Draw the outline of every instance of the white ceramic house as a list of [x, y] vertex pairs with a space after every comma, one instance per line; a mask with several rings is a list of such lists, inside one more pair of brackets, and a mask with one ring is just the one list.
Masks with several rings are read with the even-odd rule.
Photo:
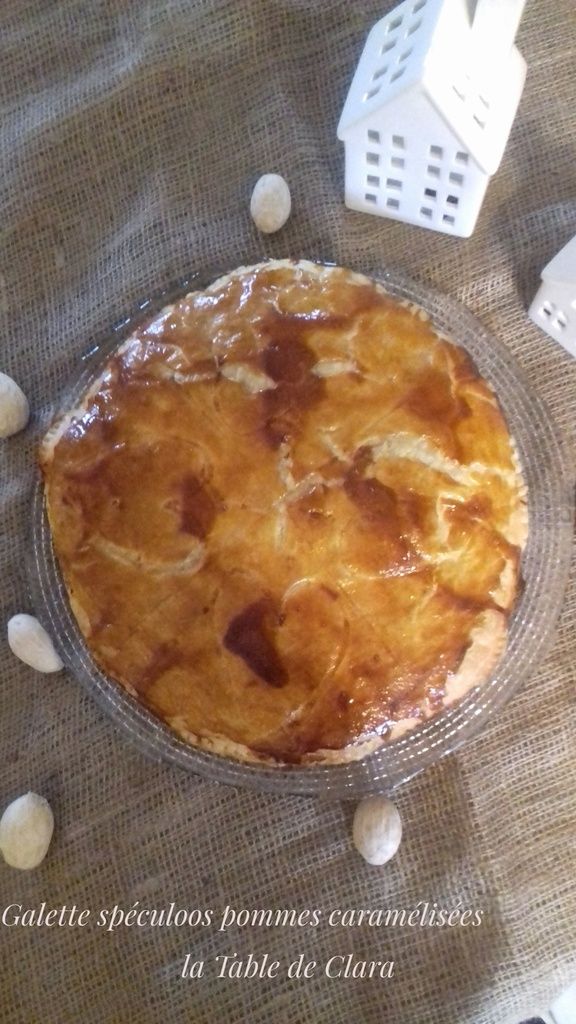
[[542, 271], [542, 284], [529, 310], [529, 315], [533, 322], [563, 346], [572, 356], [576, 356], [576, 238], [573, 238], [552, 260]]
[[513, 42], [526, 0], [405, 0], [371, 29], [355, 73], [338, 126], [338, 137], [345, 143], [345, 202], [348, 207], [460, 236], [468, 236], [473, 232], [489, 180], [499, 167], [520, 100], [526, 75], [526, 64]]

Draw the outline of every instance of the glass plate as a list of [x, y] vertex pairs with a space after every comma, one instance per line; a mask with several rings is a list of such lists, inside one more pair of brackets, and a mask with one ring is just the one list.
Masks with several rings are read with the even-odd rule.
[[[471, 355], [483, 376], [493, 384], [516, 442], [528, 489], [530, 535], [521, 565], [525, 586], [511, 620], [507, 650], [489, 681], [470, 692], [457, 706], [446, 710], [398, 740], [362, 760], [337, 766], [265, 766], [245, 764], [187, 745], [96, 666], [72, 614], [53, 551], [40, 481], [33, 495], [33, 540], [28, 568], [29, 583], [38, 616], [55, 638], [65, 664], [125, 734], [149, 755], [215, 781], [272, 792], [312, 795], [333, 799], [357, 798], [373, 792], [389, 792], [472, 738], [491, 719], [541, 661], [550, 644], [566, 586], [571, 548], [573, 512], [572, 474], [563, 443], [544, 403], [532, 392], [506, 348], [489, 334], [467, 309], [454, 300], [410, 279], [400, 271], [355, 267], [384, 285], [391, 295], [409, 300], [428, 311], [436, 328], [464, 347]], [[134, 314], [113, 327], [106, 338], [88, 353], [59, 405], [62, 412], [72, 407], [97, 375], [109, 355], [133, 329], [178, 296], [206, 285], [227, 270], [211, 268], [140, 304]]]

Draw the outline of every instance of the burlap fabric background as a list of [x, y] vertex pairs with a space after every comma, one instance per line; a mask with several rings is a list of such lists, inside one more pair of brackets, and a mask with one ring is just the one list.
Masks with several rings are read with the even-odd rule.
[[[481, 929], [317, 929], [219, 932], [215, 929], [45, 930], [0, 928], [0, 1019], [7, 1024], [186, 1021], [364, 1024], [512, 1024], [540, 1009], [576, 975], [574, 689], [574, 588], [570, 589], [554, 650], [495, 724], [466, 749], [406, 786], [399, 797], [406, 839], [396, 860], [383, 870], [365, 867], [349, 843], [351, 807], [231, 791], [148, 761], [123, 740], [72, 678], [36, 676], [1, 646], [0, 803], [32, 788], [51, 799], [57, 822], [53, 848], [41, 870], [23, 875], [0, 865], [0, 904], [98, 907], [143, 906], [225, 907], [408, 907], [425, 898], [450, 907], [459, 899], [486, 912]], [[472, 240], [461, 241], [348, 212], [342, 207], [342, 152], [334, 134], [338, 116], [367, 28], [391, 6], [390, 0], [91, 0], [4, 0], [1, 9], [1, 367], [21, 381], [38, 413], [56, 398], [74, 363], [105, 327], [142, 297], [204, 263], [231, 265], [263, 255], [324, 255], [342, 262], [392, 262], [464, 300], [510, 347], [563, 428], [574, 423], [576, 363], [529, 324], [524, 314], [542, 266], [576, 230], [576, 12], [573, 0], [529, 0], [519, 40], [531, 70], [513, 136]], [[324, 961], [334, 953], [397, 961], [396, 980], [180, 980], [185, 953], [198, 957], [249, 951]], [[1, 445], [1, 620], [22, 608], [35, 428]], [[246, 205], [255, 175], [276, 168], [293, 186], [294, 216], [280, 236], [261, 242], [250, 223]]]

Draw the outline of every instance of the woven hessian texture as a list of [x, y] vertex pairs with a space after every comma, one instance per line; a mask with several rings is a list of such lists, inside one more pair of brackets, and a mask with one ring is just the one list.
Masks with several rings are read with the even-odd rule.
[[[518, 42], [530, 65], [527, 86], [502, 167], [491, 186], [473, 239], [459, 240], [344, 210], [343, 153], [335, 134], [338, 115], [367, 30], [392, 5], [388, 0], [83, 0], [4, 0], [0, 10], [2, 118], [0, 314], [1, 368], [22, 383], [36, 412], [36, 428], [1, 444], [0, 594], [3, 620], [26, 607], [25, 560], [38, 421], [95, 337], [139, 299], [206, 263], [230, 266], [266, 255], [319, 255], [347, 264], [396, 265], [466, 302], [509, 347], [563, 429], [575, 422], [576, 362], [528, 322], [525, 312], [545, 263], [576, 231], [576, 13], [573, 0], [529, 0]], [[399, 856], [383, 870], [365, 866], [350, 845], [351, 806], [229, 790], [149, 761], [126, 742], [71, 676], [39, 676], [17, 661], [1, 641], [0, 803], [33, 788], [51, 800], [57, 821], [53, 847], [40, 870], [21, 874], [0, 864], [0, 906], [128, 906], [213, 908], [217, 919], [226, 903], [241, 908], [411, 907], [425, 899], [452, 908], [458, 900], [485, 913], [481, 928], [395, 928], [199, 929], [0, 928], [0, 1016], [3, 1024], [151, 1024], [161, 1019], [198, 1024], [350, 1024], [513, 1024], [542, 1010], [576, 975], [576, 916], [573, 863], [576, 828], [574, 587], [566, 598], [556, 645], [512, 702], [474, 743], [405, 786], [398, 796], [406, 834]], [[396, 961], [395, 979], [252, 980], [180, 979], [185, 953], [196, 958], [249, 952], [324, 962], [333, 954]], [[279, 237], [259, 239], [247, 213], [251, 187], [258, 174], [275, 169], [293, 186], [294, 215]]]

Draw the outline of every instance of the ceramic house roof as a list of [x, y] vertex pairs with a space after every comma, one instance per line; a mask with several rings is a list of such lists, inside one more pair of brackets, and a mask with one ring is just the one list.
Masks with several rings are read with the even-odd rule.
[[560, 251], [546, 266], [542, 272], [542, 280], [563, 284], [569, 284], [576, 287], [576, 236], [564, 246]]
[[380, 114], [392, 104], [397, 110], [401, 101], [409, 118], [411, 94], [417, 89], [438, 112], [461, 145], [487, 174], [494, 174], [500, 164], [522, 91], [526, 67], [522, 57], [514, 46], [495, 66], [487, 52], [485, 62], [473, 47], [474, 38], [467, 5], [461, 0], [425, 0], [424, 4], [415, 0], [406, 0], [371, 29], [347, 97], [338, 126], [338, 137], [344, 141], [360, 123], [377, 121]]

